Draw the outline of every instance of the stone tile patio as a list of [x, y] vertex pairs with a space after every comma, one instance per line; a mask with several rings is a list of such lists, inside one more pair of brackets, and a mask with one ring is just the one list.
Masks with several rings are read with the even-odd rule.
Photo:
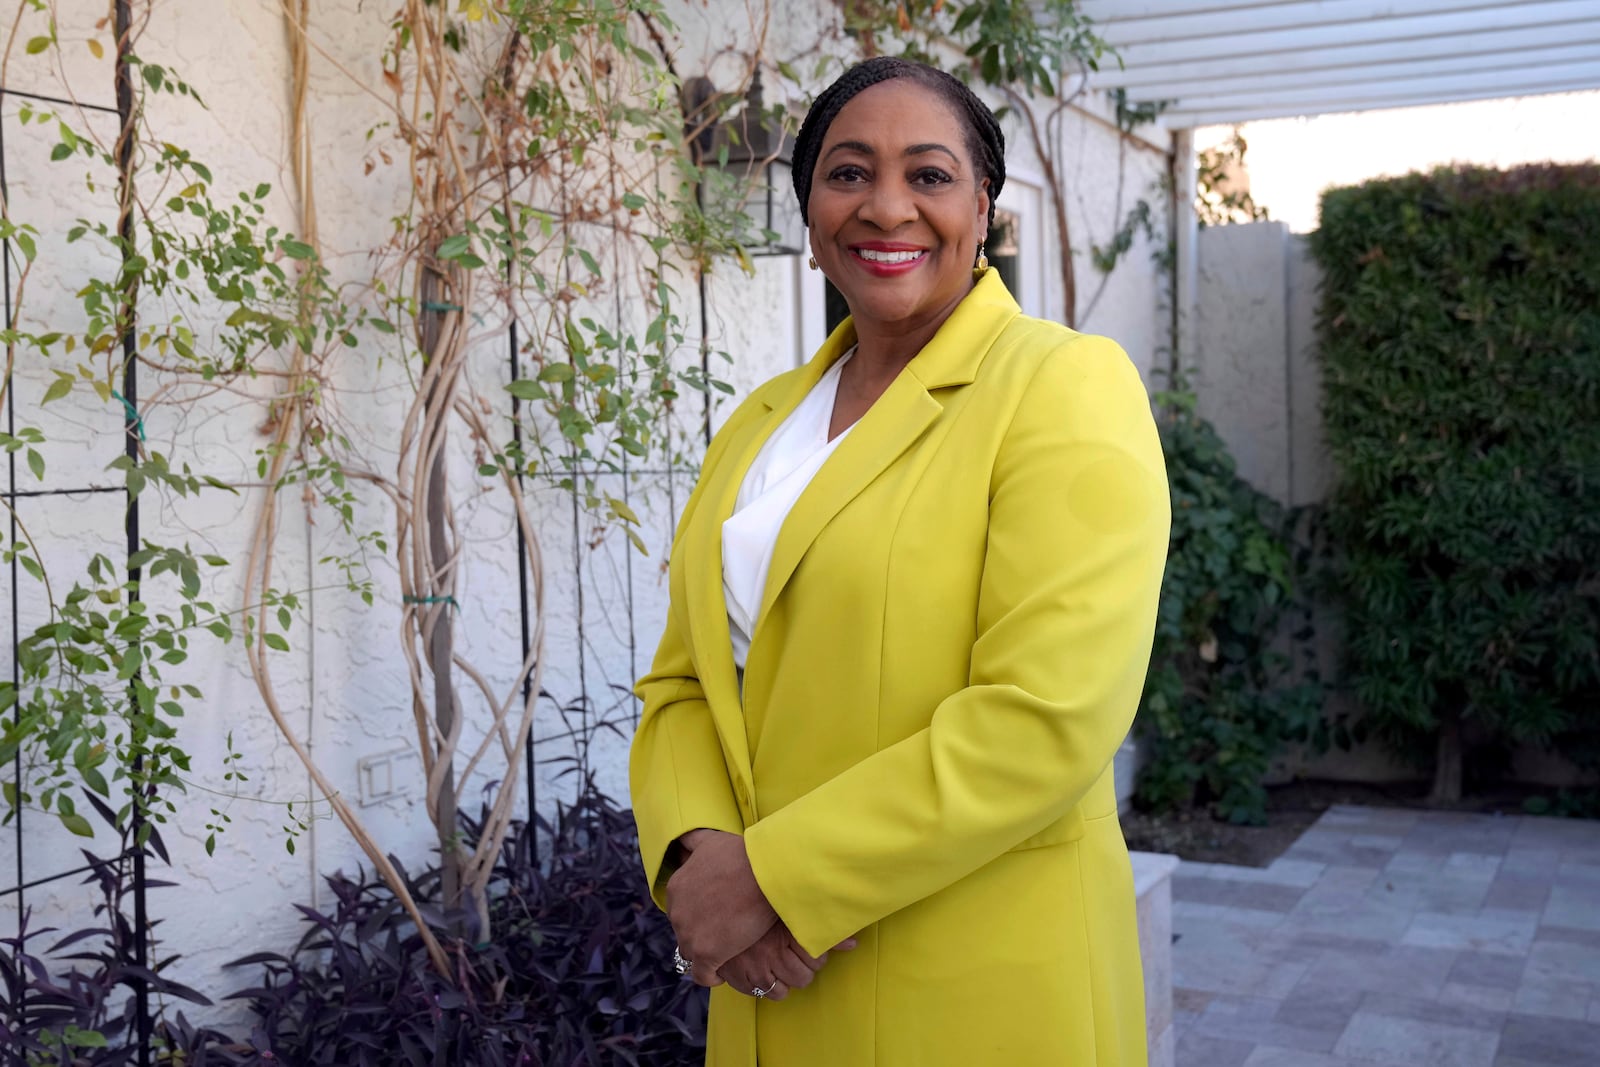
[[1333, 807], [1280, 858], [1265, 870], [1184, 862], [1172, 877], [1173, 1005], [1177, 1067], [1600, 1067], [1600, 822], [1346, 807]]

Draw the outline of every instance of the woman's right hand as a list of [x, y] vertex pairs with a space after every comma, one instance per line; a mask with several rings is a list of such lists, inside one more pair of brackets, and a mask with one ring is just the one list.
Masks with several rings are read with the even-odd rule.
[[[791, 990], [805, 988], [828, 961], [828, 952], [819, 957], [811, 957], [795, 940], [785, 924], [779, 921], [751, 947], [727, 962], [718, 972], [718, 976], [736, 990], [746, 995], [753, 995], [758, 988], [764, 992], [764, 999], [783, 1000]], [[846, 951], [857, 946], [853, 937], [836, 946], [833, 951]]]

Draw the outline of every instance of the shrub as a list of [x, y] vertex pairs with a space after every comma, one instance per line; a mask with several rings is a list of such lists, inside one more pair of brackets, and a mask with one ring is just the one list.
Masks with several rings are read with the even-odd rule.
[[1436, 799], [1460, 796], [1464, 748], [1503, 753], [1509, 741], [1552, 746], [1595, 767], [1600, 758], [1600, 507], [1595, 507], [1600, 478], [1600, 166], [1439, 170], [1326, 192], [1312, 248], [1325, 273], [1320, 320], [1327, 431], [1338, 473], [1328, 512], [1348, 633], [1348, 671], [1368, 724], [1401, 755], [1434, 767]]
[[[104, 898], [94, 924], [39, 947], [53, 931], [31, 928], [25, 915], [18, 936], [0, 941], [0, 1048], [22, 1051], [27, 1063], [128, 1067], [138, 1062], [138, 1021], [132, 997], [125, 995], [139, 976], [150, 982], [153, 1063], [189, 1067], [242, 1064], [278, 1067], [434, 1067], [596, 1067], [626, 1064], [696, 1067], [703, 1062], [707, 993], [673, 973], [671, 927], [650, 900], [640, 871], [633, 817], [599, 792], [589, 781], [571, 806], [560, 808], [555, 823], [515, 824], [502, 845], [493, 881], [491, 943], [472, 945], [448, 934], [461, 917], [423, 908], [453, 962], [452, 982], [438, 976], [417, 933], [386, 884], [363, 873], [326, 879], [334, 901], [327, 912], [301, 907], [308, 929], [292, 954], [251, 954], [230, 966], [259, 969], [260, 980], [232, 997], [247, 1000], [258, 1019], [245, 1040], [189, 1023], [180, 1012], [166, 1016], [170, 1001], [210, 1004], [206, 998], [163, 977], [171, 957], [140, 970], [134, 957], [132, 928], [120, 905], [132, 891], [128, 850], [113, 862], [87, 856]], [[418, 901], [437, 902], [440, 876], [434, 867], [407, 882]], [[462, 835], [475, 842], [481, 823], [463, 816]]]
[[[155, 1005], [182, 1002], [209, 1006], [211, 1000], [165, 976], [178, 956], [160, 957], [152, 936], [147, 967], [139, 964], [135, 928], [123, 905], [132, 897], [134, 844], [127, 819], [120, 823], [100, 798], [87, 790], [83, 793], [103, 821], [121, 833], [121, 848], [113, 859], [82, 850], [88, 869], [83, 883], [94, 886], [98, 897], [89, 924], [68, 932], [33, 926], [30, 912], [21, 913], [14, 937], [0, 938], [0, 1048], [16, 1055], [16, 1064], [86, 1067], [131, 1067], [138, 1062], [139, 1021], [134, 990], [142, 982]], [[172, 1019], [152, 1020], [150, 1045], [153, 1063], [198, 1067], [237, 1062], [220, 1048], [227, 1042], [209, 1030], [192, 1027], [179, 1010]], [[159, 832], [150, 832], [145, 858], [167, 857]], [[169, 883], [146, 879], [146, 889], [157, 889]], [[152, 933], [160, 920], [149, 923]]]
[[1289, 658], [1274, 647], [1291, 600], [1290, 557], [1282, 509], [1238, 477], [1232, 457], [1213, 427], [1196, 413], [1194, 396], [1178, 382], [1175, 390], [1158, 396], [1159, 423], [1172, 499], [1172, 532], [1151, 663], [1136, 724], [1148, 753], [1134, 799], [1145, 809], [1209, 806], [1217, 816], [1239, 824], [1265, 821], [1265, 778], [1271, 759], [1289, 739], [1325, 743], [1327, 729], [1321, 717], [1321, 688], [1312, 680], [1291, 678]]
[[[491, 943], [474, 946], [448, 936], [451, 916], [424, 910], [453, 959], [453, 981], [446, 982], [431, 968], [420, 940], [386, 884], [369, 876], [328, 878], [335, 902], [327, 913], [301, 907], [309, 928], [292, 955], [261, 953], [236, 961], [235, 966], [263, 966], [262, 983], [233, 995], [247, 999], [260, 1020], [252, 1036], [258, 1063], [376, 1067], [446, 1063], [463, 1067], [587, 1067], [615, 1064], [699, 1065], [704, 1057], [705, 992], [676, 975], [670, 966], [674, 939], [669, 925], [650, 900], [639, 867], [634, 819], [588, 783], [574, 804], [560, 810], [555, 823], [516, 824], [503, 845], [491, 887]], [[416, 899], [437, 902], [440, 876], [435, 868], [410, 881]], [[480, 824], [463, 817], [463, 836], [474, 843]], [[543, 863], [536, 855], [536, 841], [546, 838]]]

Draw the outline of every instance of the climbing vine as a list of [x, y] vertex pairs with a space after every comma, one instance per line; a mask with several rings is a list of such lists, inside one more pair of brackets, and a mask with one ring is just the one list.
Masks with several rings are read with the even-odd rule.
[[[742, 245], [762, 236], [734, 199], [698, 195], [717, 177], [688, 153], [687, 141], [740, 99], [736, 93], [685, 108], [655, 39], [673, 28], [654, 0], [405, 2], [391, 20], [370, 81], [343, 71], [378, 108], [365, 145], [369, 174], [400, 169], [409, 195], [363, 273], [342, 272], [318, 233], [307, 67], [325, 51], [306, 0], [280, 0], [291, 55], [290, 188], [263, 181], [224, 190], [204, 161], [170, 139], [147, 105], [157, 95], [203, 109], [202, 95], [169, 68], [141, 58], [138, 42], [155, 9], [146, 0], [107, 45], [104, 23], [87, 42], [129, 87], [125, 122], [107, 139], [82, 105], [23, 108], [21, 129], [48, 141], [61, 181], [83, 181], [83, 216], [64, 236], [66, 253], [113, 264], [83, 280], [73, 315], [30, 314], [29, 276], [45, 251], [38, 226], [5, 203], [0, 232], [16, 258], [3, 390], [42, 381], [42, 404], [107, 405], [127, 422], [131, 446], [109, 466], [131, 502], [223, 494], [256, 509], [242, 562], [193, 546], [147, 541], [125, 561], [97, 553], [79, 578], [51, 565], [13, 504], [3, 558], [38, 584], [46, 620], [18, 640], [20, 684], [0, 681], [0, 762], [22, 770], [6, 787], [7, 812], [46, 810], [77, 834], [90, 832], [73, 799], [81, 787], [122, 802], [121, 818], [157, 822], [180, 815], [179, 793], [195, 788], [218, 794], [204, 829], [212, 849], [246, 780], [231, 740], [220, 768], [196, 767], [178, 728], [205, 696], [179, 672], [202, 641], [241, 642], [264, 709], [307, 770], [310, 794], [287, 800], [289, 850], [315, 808], [337, 816], [414, 917], [438, 968], [447, 960], [398, 871], [310, 746], [274, 674], [313, 593], [343, 591], [374, 607], [386, 591], [374, 568], [386, 558], [397, 574], [401, 634], [429, 818], [437, 828], [449, 905], [486, 937], [485, 884], [511, 815], [544, 662], [541, 540], [528, 495], [542, 485], [569, 492], [599, 522], [630, 530], [638, 520], [628, 502], [600, 489], [599, 475], [690, 453], [668, 416], [684, 397], [722, 386], [684, 355], [687, 328], [679, 292], [716, 261], [747, 262]], [[489, 496], [504, 501], [519, 532], [536, 625], [519, 668], [494, 680], [453, 642], [462, 580], [473, 559], [464, 524]], [[159, 446], [147, 426], [181, 423], [221, 402], [256, 408], [264, 436], [250, 465], [234, 470], [174, 432]], [[388, 372], [407, 393], [377, 450], [348, 433], [339, 378], [354, 358]], [[344, 540], [306, 585], [284, 581], [279, 537], [296, 523], [330, 522]], [[52, 3], [36, 0], [19, 11], [10, 37], [20, 54], [48, 59], [69, 46]], [[0, 440], [43, 485], [64, 450], [19, 405], [20, 424]], [[456, 836], [456, 807], [484, 776], [499, 783], [473, 848]], [[509, 381], [503, 369], [508, 335], [522, 373]], [[231, 584], [242, 593], [230, 604], [208, 590]], [[387, 529], [369, 518], [378, 501], [389, 505]], [[290, 202], [297, 225], [275, 222]]]

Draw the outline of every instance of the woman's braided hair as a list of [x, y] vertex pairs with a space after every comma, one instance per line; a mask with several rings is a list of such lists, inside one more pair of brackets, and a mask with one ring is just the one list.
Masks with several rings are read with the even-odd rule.
[[930, 66], [893, 57], [875, 57], [851, 67], [817, 97], [800, 127], [795, 144], [792, 174], [802, 220], [809, 224], [808, 205], [814, 171], [827, 130], [844, 106], [863, 90], [885, 81], [907, 77], [931, 89], [949, 105], [964, 125], [967, 149], [979, 172], [979, 178], [989, 179], [989, 226], [993, 225], [995, 204], [1005, 180], [1005, 137], [994, 114], [964, 83], [946, 72]]

